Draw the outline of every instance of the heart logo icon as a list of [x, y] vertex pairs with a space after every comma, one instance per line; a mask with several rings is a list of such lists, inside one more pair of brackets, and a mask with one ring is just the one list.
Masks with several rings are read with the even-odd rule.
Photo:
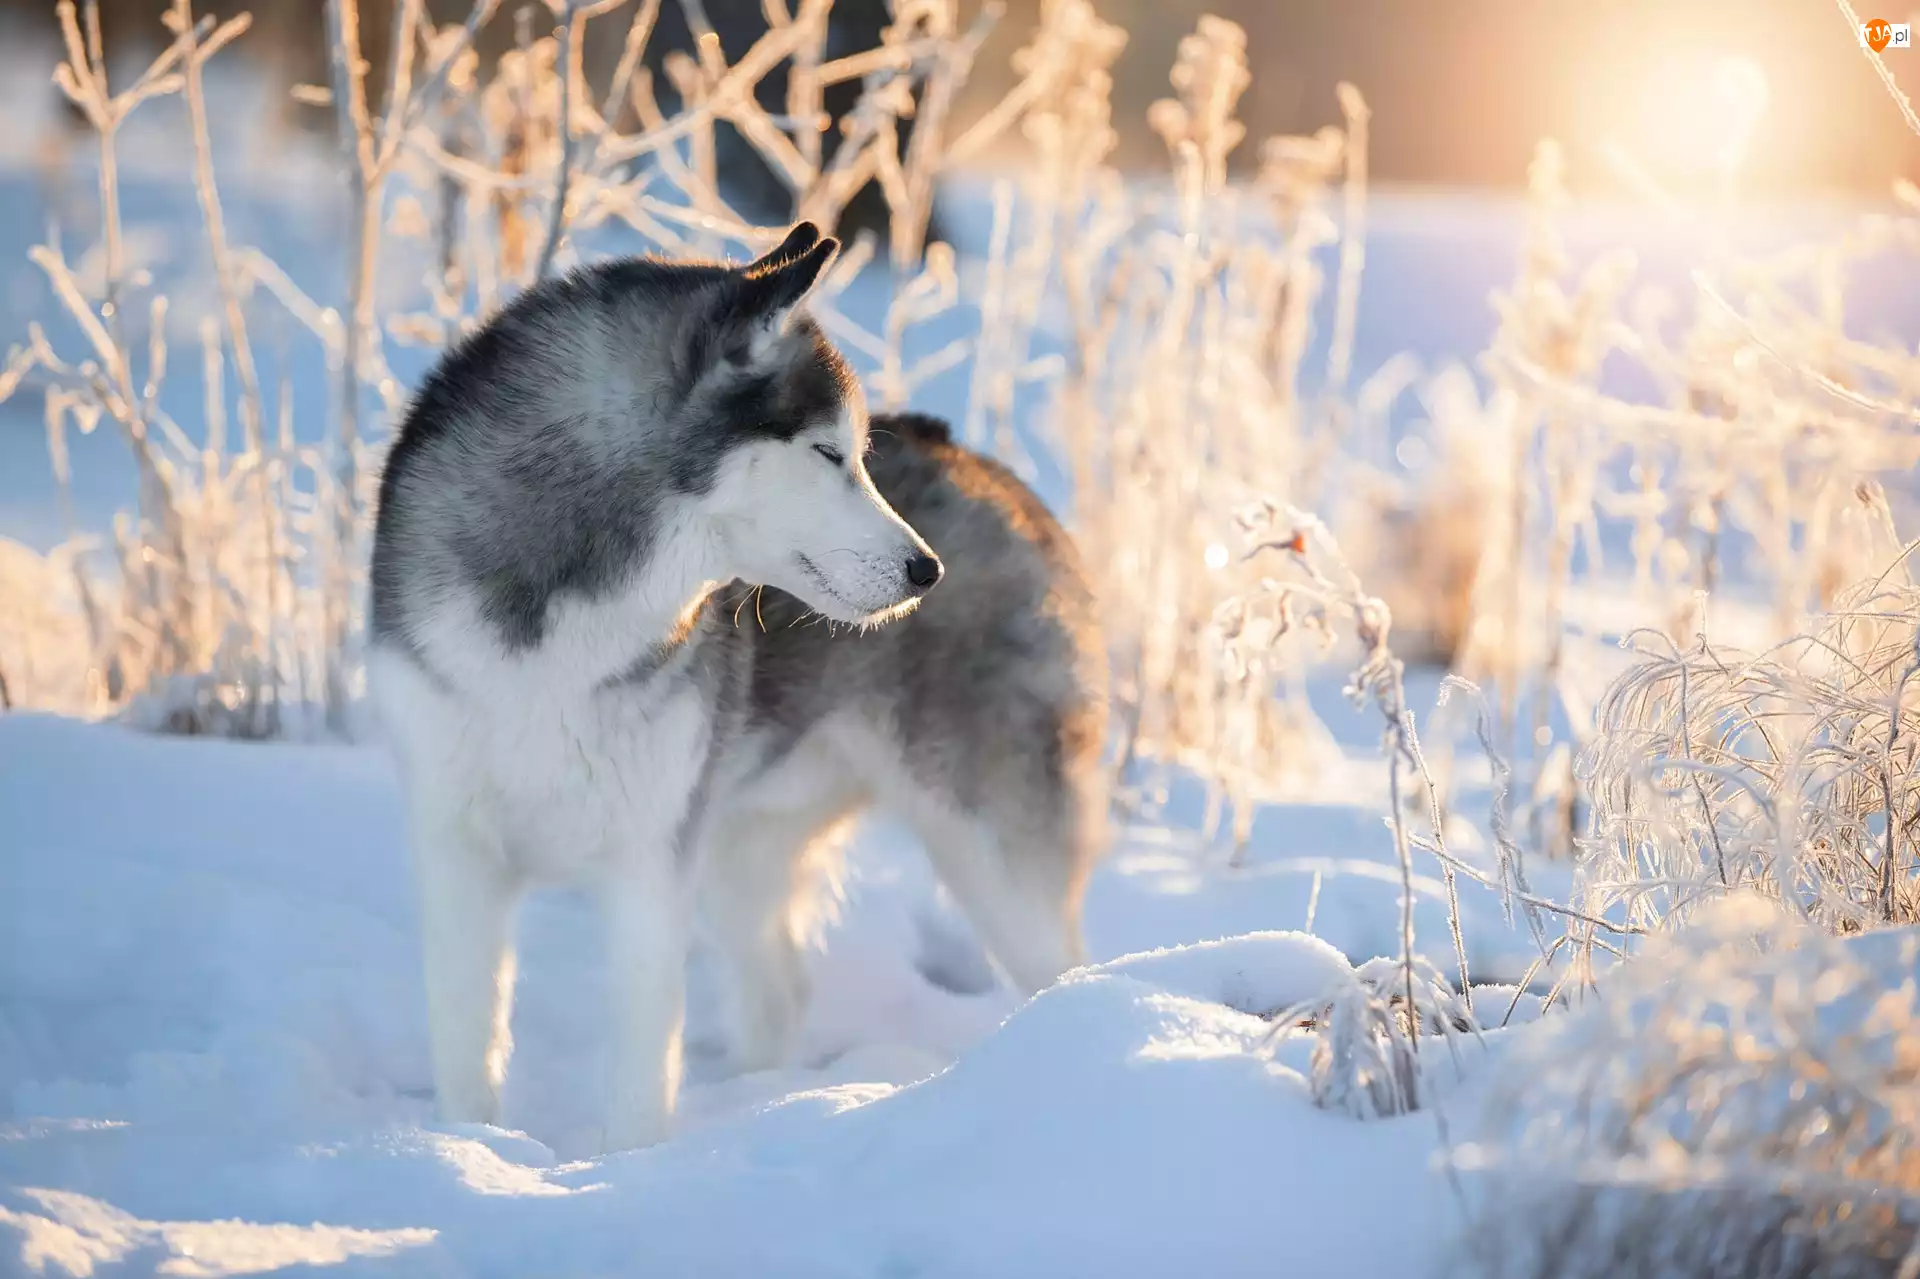
[[1868, 45], [1876, 53], [1882, 52], [1890, 41], [1892, 33], [1891, 25], [1887, 21], [1877, 18], [1865, 24], [1865, 34]]

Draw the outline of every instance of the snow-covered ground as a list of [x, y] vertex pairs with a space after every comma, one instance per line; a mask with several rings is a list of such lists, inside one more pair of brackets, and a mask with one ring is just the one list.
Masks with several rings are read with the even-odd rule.
[[[677, 1139], [656, 1149], [590, 1160], [599, 1072], [595, 915], [568, 896], [536, 898], [526, 916], [507, 1121], [513, 1131], [443, 1129], [433, 1123], [412, 915], [393, 776], [378, 749], [170, 740], [52, 718], [7, 716], [0, 725], [0, 1273], [224, 1275], [340, 1261], [344, 1273], [480, 1275], [1163, 1275], [1171, 1273], [1402, 1276], [1420, 1273], [1453, 1212], [1432, 1160], [1441, 1143], [1431, 1114], [1366, 1124], [1315, 1109], [1306, 1095], [1304, 1040], [1272, 1047], [1263, 1013], [1316, 994], [1346, 962], [1331, 945], [1295, 932], [1316, 870], [1324, 874], [1316, 929], [1359, 957], [1390, 949], [1397, 896], [1362, 747], [1355, 750], [1353, 804], [1292, 810], [1244, 871], [1162, 834], [1136, 833], [1102, 867], [1089, 898], [1089, 938], [1100, 960], [1024, 1006], [994, 981], [962, 922], [941, 899], [913, 846], [879, 828], [859, 839], [840, 917], [815, 956], [817, 998], [789, 1070], [718, 1080], [696, 1060]], [[720, 986], [696, 964], [691, 1032], [696, 1045], [716, 1033]], [[1524, 952], [1485, 897], [1472, 897], [1473, 934]], [[1423, 884], [1423, 923], [1439, 945], [1438, 884]], [[1389, 1204], [1393, 1229], [1369, 1224]]]

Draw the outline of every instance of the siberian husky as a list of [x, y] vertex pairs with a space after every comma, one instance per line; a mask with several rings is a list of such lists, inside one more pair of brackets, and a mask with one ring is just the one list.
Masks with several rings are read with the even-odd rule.
[[620, 259], [535, 286], [441, 360], [420, 391], [385, 465], [372, 564], [370, 688], [401, 768], [421, 911], [428, 1018], [438, 1108], [444, 1122], [497, 1122], [510, 1041], [514, 906], [525, 889], [550, 882], [588, 886], [605, 905], [613, 1075], [603, 1142], [607, 1150], [649, 1145], [668, 1133], [681, 1069], [685, 959], [698, 918], [739, 992], [734, 1064], [748, 1070], [779, 1063], [807, 998], [800, 937], [835, 830], [872, 805], [906, 820], [1006, 975], [1031, 992], [1082, 960], [1081, 896], [1103, 829], [1104, 654], [1089, 593], [1067, 535], [1007, 470], [954, 444], [931, 418], [867, 415], [857, 382], [803, 306], [838, 245], [803, 222], [775, 250], [745, 266]]

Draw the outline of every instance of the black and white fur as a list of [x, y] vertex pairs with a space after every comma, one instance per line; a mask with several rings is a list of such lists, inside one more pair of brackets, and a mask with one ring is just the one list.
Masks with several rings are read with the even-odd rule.
[[613, 1080], [603, 1144], [610, 1150], [650, 1144], [667, 1133], [680, 1074], [684, 966], [695, 918], [703, 920], [740, 993], [737, 1064], [758, 1069], [780, 1061], [806, 999], [799, 941], [834, 830], [873, 804], [912, 823], [939, 873], [1012, 980], [1034, 991], [1080, 960], [1079, 904], [1103, 823], [1104, 659], [1085, 582], [1065, 535], [1032, 494], [1000, 466], [952, 444], [940, 424], [918, 417], [867, 418], [857, 382], [802, 305], [838, 246], [803, 223], [773, 252], [744, 267], [629, 258], [535, 286], [442, 360], [420, 392], [385, 467], [373, 557], [370, 686], [401, 765], [420, 898], [430, 1034], [439, 1112], [446, 1122], [496, 1122], [510, 1041], [514, 905], [527, 887], [557, 881], [596, 889], [607, 917]]

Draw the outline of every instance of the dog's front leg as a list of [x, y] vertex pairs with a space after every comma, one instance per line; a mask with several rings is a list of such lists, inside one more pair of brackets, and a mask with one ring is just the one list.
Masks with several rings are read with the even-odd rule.
[[642, 865], [626, 865], [603, 889], [608, 931], [612, 1082], [604, 1148], [611, 1151], [645, 1147], [666, 1138], [682, 1073], [685, 964], [689, 907], [671, 853], [664, 848]]
[[511, 928], [519, 888], [506, 873], [496, 846], [455, 822], [415, 820], [414, 857], [420, 903], [425, 985], [437, 1111], [443, 1123], [499, 1123], [501, 1089], [511, 1048], [510, 1017], [515, 968]]

